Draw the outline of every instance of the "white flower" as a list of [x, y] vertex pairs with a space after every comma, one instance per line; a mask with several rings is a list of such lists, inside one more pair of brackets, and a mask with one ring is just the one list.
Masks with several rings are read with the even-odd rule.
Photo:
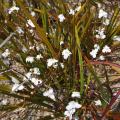
[[76, 109], [82, 108], [81, 107], [81, 106], [78, 102], [72, 101], [70, 101], [66, 107], [66, 111], [64, 113], [65, 116], [69, 117], [70, 120], [72, 120], [72, 115], [75, 113]]
[[9, 21], [5, 20], [4, 22], [7, 23]]
[[27, 20], [27, 24], [34, 28], [35, 26], [31, 20], [29, 20], [31, 19]]
[[39, 68], [36, 67], [31, 70], [33, 70], [33, 74], [40, 75], [40, 71]]
[[35, 86], [42, 84], [42, 80], [40, 80], [36, 78], [31, 78], [31, 82], [35, 84], [33, 85], [37, 85]]
[[94, 50], [93, 48], [92, 51], [91, 50], [90, 55], [94, 58], [96, 58], [98, 52], [100, 48], [98, 44], [95, 44], [94, 46]]
[[29, 29], [29, 32], [33, 34], [32, 35], [34, 34], [33, 31], [34, 33], [33, 29]]
[[115, 36], [114, 35], [113, 40], [118, 41], [120, 41], [120, 36]]
[[8, 9], [8, 13], [10, 14], [14, 11], [18, 11], [17, 12], [19, 11], [19, 7], [13, 6], [12, 7]]
[[15, 77], [11, 76], [10, 76], [13, 83], [18, 84], [19, 84], [19, 82]]
[[32, 10], [31, 14], [34, 18], [35, 15], [35, 12], [33, 11]]
[[79, 98], [80, 98], [80, 92], [72, 92], [72, 95], [71, 95], [74, 99], [74, 97]]
[[58, 64], [54, 64], [53, 67], [56, 68], [58, 67]]
[[39, 60], [44, 57], [40, 54], [36, 56], [36, 59]]
[[77, 6], [79, 7], [75, 8], [75, 11], [78, 12], [81, 8], [81, 6]]
[[29, 56], [26, 58], [26, 62], [33, 63], [34, 61], [34, 57], [30, 56]]
[[66, 19], [65, 18], [63, 14], [59, 14], [61, 15], [58, 15], [59, 21], [62, 22]]
[[64, 68], [64, 64], [62, 63], [60, 63], [61, 68]]
[[102, 50], [103, 53], [110, 53], [111, 51], [110, 47], [106, 45], [105, 45]]
[[55, 69], [58, 65], [57, 64], [58, 62], [59, 61], [53, 58], [51, 58], [47, 60], [47, 67], [49, 67], [53, 66]]
[[27, 47], [22, 46], [24, 47], [21, 48], [24, 53], [28, 51], [26, 48]]
[[70, 15], [74, 15], [75, 13], [76, 12], [72, 9], [70, 9], [69, 13]]
[[64, 115], [70, 118], [68, 119], [71, 120], [72, 120], [72, 116], [75, 112], [75, 109], [70, 109], [72, 110], [66, 111], [65, 110]]
[[62, 52], [63, 57], [65, 60], [69, 58], [68, 57], [72, 54], [68, 49], [64, 49]]
[[55, 98], [53, 88], [50, 88], [50, 89], [44, 92], [43, 95], [44, 96], [46, 96], [54, 100], [55, 100]]
[[104, 25], [109, 25], [110, 20], [109, 19], [105, 19], [103, 22]]
[[102, 54], [99, 58], [101, 60], [105, 60], [105, 58]]
[[38, 51], [47, 49], [46, 48], [46, 46], [45, 45], [41, 43], [42, 44], [38, 44], [36, 47], [37, 52]]
[[62, 41], [60, 41], [60, 45], [63, 45], [65, 43]]
[[29, 48], [30, 50], [34, 50], [35, 46], [30, 46]]
[[97, 43], [96, 45], [95, 43], [94, 48], [99, 50], [100, 48], [100, 47]]
[[[32, 76], [33, 74], [40, 75], [40, 71], [39, 71], [39, 68], [36, 67], [36, 68], [32, 68], [32, 69], [30, 69], [30, 72], [29, 72], [25, 74], [26, 77], [23, 78], [24, 81], [27, 81], [29, 80], [36, 85], [36, 86], [42, 83], [42, 80], [39, 80], [39, 79]], [[33, 74], [32, 74], [33, 73]]]
[[97, 3], [98, 8], [101, 8], [102, 7], [101, 3]]
[[1, 101], [0, 104], [5, 105], [9, 104], [8, 103], [8, 101], [9, 100], [5, 99]]
[[27, 73], [26, 73], [24, 78], [22, 79], [25, 81], [31, 80], [32, 76], [32, 74], [33, 73], [29, 72]]
[[99, 10], [98, 18], [103, 18], [101, 17], [107, 18], [108, 14], [107, 12], [106, 12], [102, 9]]
[[96, 35], [96, 38], [101, 39], [105, 39], [106, 35], [104, 33], [104, 28], [103, 28], [99, 30], [97, 30], [95, 31], [99, 34]]
[[24, 86], [20, 84], [14, 84], [12, 88], [13, 93], [14, 91], [23, 90], [24, 88]]
[[9, 49], [6, 49], [2, 54], [3, 57], [6, 58], [10, 55], [10, 53]]
[[95, 100], [97, 101], [94, 101], [96, 106], [101, 106], [102, 104], [100, 100]]
[[67, 109], [68, 111], [72, 109], [76, 109], [81, 108], [81, 106], [78, 102], [72, 101], [70, 101], [66, 107], [66, 111]]
[[96, 58], [96, 56], [98, 52], [98, 50], [97, 49], [93, 49], [90, 53], [90, 55], [94, 58]]
[[29, 72], [24, 75], [28, 78], [26, 79], [31, 79], [31, 77], [32, 73], [30, 72]]

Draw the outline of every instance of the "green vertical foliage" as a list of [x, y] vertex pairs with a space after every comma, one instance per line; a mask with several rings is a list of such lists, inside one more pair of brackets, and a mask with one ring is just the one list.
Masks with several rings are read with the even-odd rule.
[[33, 24], [34, 24], [38, 34], [41, 39], [43, 43], [45, 43], [47, 47], [48, 47], [52, 54], [52, 55], [56, 57], [56, 54], [54, 50], [53, 49], [53, 48], [48, 40], [46, 36], [46, 34], [43, 28], [40, 28], [40, 27], [36, 22], [34, 18], [29, 14], [25, 7], [20, 0], [16, 0], [16, 1], [23, 11], [26, 16], [27, 18], [28, 16], [28, 19], [32, 20]]

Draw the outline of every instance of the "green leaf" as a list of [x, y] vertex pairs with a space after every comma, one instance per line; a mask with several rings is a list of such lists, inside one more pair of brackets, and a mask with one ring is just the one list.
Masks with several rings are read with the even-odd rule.
[[83, 63], [82, 56], [81, 52], [80, 43], [81, 42], [78, 35], [78, 31], [76, 27], [75, 28], [75, 34], [78, 48], [79, 64], [80, 70], [80, 81], [79, 79], [80, 85], [80, 93], [82, 94], [84, 90], [84, 74]]

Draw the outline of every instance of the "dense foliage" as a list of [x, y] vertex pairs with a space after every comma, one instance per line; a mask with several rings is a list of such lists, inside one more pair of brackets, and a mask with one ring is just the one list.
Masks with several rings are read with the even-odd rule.
[[[95, 0], [72, 1], [56, 0], [13, 0], [7, 1], [3, 0], [0, 4], [0, 54], [0, 93], [17, 98], [19, 102], [18, 103], [10, 104], [3, 98], [0, 105], [0, 110], [9, 112], [21, 108], [26, 108], [50, 112], [47, 116], [43, 115], [39, 119], [66, 119], [74, 120], [85, 119], [93, 119], [97, 120], [112, 117], [112, 108], [118, 99], [120, 93], [119, 86], [115, 87], [111, 86], [120, 78], [120, 65], [114, 61], [112, 55], [119, 51], [120, 37], [119, 8], [118, 2], [111, 2], [109, 7], [109, 1]], [[25, 119], [24, 117], [20, 119]]]

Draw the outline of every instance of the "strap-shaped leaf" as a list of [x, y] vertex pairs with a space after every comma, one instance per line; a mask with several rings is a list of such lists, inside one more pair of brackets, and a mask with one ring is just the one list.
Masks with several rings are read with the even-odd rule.
[[17, 4], [20, 6], [27, 18], [31, 20], [35, 26], [36, 30], [38, 34], [39, 38], [41, 38], [41, 41], [46, 44], [46, 45], [49, 49], [51, 51], [52, 55], [56, 57], [56, 54], [53, 48], [48, 40], [46, 36], [46, 34], [43, 28], [39, 27], [39, 26], [36, 22], [35, 20], [29, 13], [26, 9], [24, 5], [23, 5], [21, 0], [16, 0]]

